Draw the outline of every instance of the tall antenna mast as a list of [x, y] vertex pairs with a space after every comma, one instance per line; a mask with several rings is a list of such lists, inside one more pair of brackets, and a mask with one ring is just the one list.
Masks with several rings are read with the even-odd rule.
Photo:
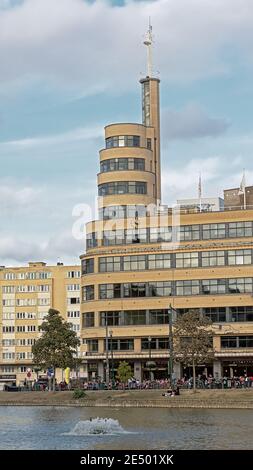
[[144, 43], [145, 46], [147, 46], [147, 75], [148, 77], [152, 77], [152, 71], [153, 67], [152, 60], [152, 43], [153, 45], [152, 30], [151, 19], [149, 16], [149, 26]]

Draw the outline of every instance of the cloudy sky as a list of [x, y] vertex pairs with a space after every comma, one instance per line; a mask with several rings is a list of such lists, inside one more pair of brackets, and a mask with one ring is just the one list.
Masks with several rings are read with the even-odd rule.
[[[75, 240], [72, 235], [72, 225], [76, 222], [82, 204], [94, 206], [96, 195], [96, 174], [98, 170], [98, 150], [103, 147], [103, 126], [112, 122], [137, 122], [141, 120], [140, 86], [138, 81], [145, 73], [146, 50], [142, 44], [150, 15], [152, 19], [154, 38], [154, 68], [161, 80], [163, 203], [172, 204], [178, 198], [196, 196], [199, 174], [201, 170], [204, 196], [222, 195], [222, 189], [239, 185], [245, 166], [247, 184], [253, 184], [253, 79], [253, 15], [252, 0], [160, 0], [134, 1], [114, 0], [109, 1], [61, 0], [0, 0], [0, 261], [0, 265], [26, 264], [30, 260], [78, 262], [78, 256], [84, 249], [83, 240]], [[91, 215], [85, 211], [85, 219]]]

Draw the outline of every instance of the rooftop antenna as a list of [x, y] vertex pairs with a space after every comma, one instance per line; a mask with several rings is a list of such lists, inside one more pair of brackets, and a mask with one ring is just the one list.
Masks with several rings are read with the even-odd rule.
[[200, 171], [199, 176], [198, 191], [199, 207], [200, 212], [202, 212], [202, 180], [201, 173]]
[[152, 71], [153, 67], [152, 62], [152, 49], [153, 41], [152, 32], [151, 17], [149, 17], [149, 27], [144, 41], [144, 45], [147, 46], [147, 77], [152, 77]]

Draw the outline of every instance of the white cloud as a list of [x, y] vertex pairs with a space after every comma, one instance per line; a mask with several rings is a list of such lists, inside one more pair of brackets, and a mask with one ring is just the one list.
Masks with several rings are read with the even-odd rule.
[[78, 264], [80, 254], [84, 252], [84, 240], [79, 241], [75, 240], [71, 234], [67, 232], [63, 232], [49, 239], [42, 241], [33, 237], [33, 242], [31, 238], [27, 239], [21, 236], [8, 236], [0, 235], [0, 255], [1, 265], [15, 265], [26, 264], [30, 261], [43, 261], [55, 264], [59, 261]]
[[164, 0], [136, 2], [129, 1], [123, 7], [113, 6], [108, 2], [99, 0], [89, 4], [81, 0], [24, 0], [23, 4], [0, 13], [0, 45], [1, 83], [39, 77], [51, 80], [58, 84], [77, 88], [83, 93], [108, 88], [117, 92], [132, 86], [136, 80], [128, 80], [141, 72], [145, 72], [145, 52], [142, 43], [148, 17], [151, 15], [155, 34], [155, 49], [154, 54], [155, 68], [161, 69], [162, 79], [187, 81], [229, 73], [237, 57], [242, 61], [252, 64], [253, 18], [252, 0]]
[[182, 110], [178, 111], [167, 109], [163, 110], [162, 121], [162, 133], [164, 140], [185, 139], [189, 139], [210, 136], [217, 136], [224, 133], [230, 125], [226, 119], [211, 117], [198, 105], [193, 103], [185, 106]]
[[47, 135], [39, 137], [27, 138], [12, 141], [0, 142], [0, 146], [5, 147], [3, 148], [9, 147], [9, 148], [13, 147], [21, 149], [22, 148], [34, 147], [49, 146], [64, 144], [80, 141], [92, 139], [99, 138], [103, 135], [103, 130], [102, 126], [96, 125], [98, 126], [90, 127], [78, 128], [64, 133], [52, 135]]
[[[86, 181], [85, 187], [73, 184], [68, 190], [65, 185], [60, 186], [53, 184], [40, 187], [18, 184], [14, 181], [0, 181], [0, 215], [1, 219], [0, 236], [0, 265], [26, 263], [33, 260], [43, 260], [53, 262], [62, 261], [70, 263], [74, 260], [78, 263], [79, 255], [85, 251], [85, 235], [84, 222], [94, 217], [94, 203], [91, 188], [95, 187], [95, 181]], [[80, 226], [83, 236], [77, 241], [72, 233], [73, 224], [77, 223], [77, 219], [81, 219]], [[83, 210], [73, 216], [73, 209], [78, 204], [82, 206]]]
[[10, 213], [13, 217], [13, 211], [23, 209], [25, 210], [33, 208], [36, 206], [42, 193], [42, 189], [38, 188], [33, 188], [29, 186], [19, 187], [14, 183], [8, 184], [4, 182], [0, 182], [0, 215], [2, 218], [4, 211], [10, 211]]
[[[164, 170], [162, 176], [162, 182], [163, 198], [164, 202], [171, 204], [175, 203], [177, 199], [186, 198], [197, 197], [198, 191], [199, 174], [201, 173], [203, 194], [204, 197], [214, 197], [218, 196], [223, 197], [223, 190], [235, 187], [239, 187], [242, 175], [242, 161], [240, 156], [230, 157], [223, 155], [219, 155], [200, 159], [191, 159], [187, 164], [181, 164], [179, 168], [168, 165]], [[253, 171], [246, 170], [246, 181], [248, 185], [253, 179]]]

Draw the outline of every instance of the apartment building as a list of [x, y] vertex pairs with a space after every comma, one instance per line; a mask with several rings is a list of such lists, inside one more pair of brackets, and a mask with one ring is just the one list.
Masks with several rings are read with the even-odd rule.
[[[18, 384], [27, 378], [27, 369], [32, 369], [32, 346], [40, 334], [39, 327], [48, 313], [49, 307], [59, 310], [64, 319], [72, 324], [72, 328], [80, 336], [80, 266], [65, 266], [59, 262], [56, 266], [48, 266], [42, 262], [30, 262], [27, 267], [0, 268], [0, 337], [1, 344], [0, 365], [0, 383], [16, 382]], [[34, 370], [30, 379], [37, 377]], [[61, 371], [58, 371], [57, 377], [61, 380]]]

